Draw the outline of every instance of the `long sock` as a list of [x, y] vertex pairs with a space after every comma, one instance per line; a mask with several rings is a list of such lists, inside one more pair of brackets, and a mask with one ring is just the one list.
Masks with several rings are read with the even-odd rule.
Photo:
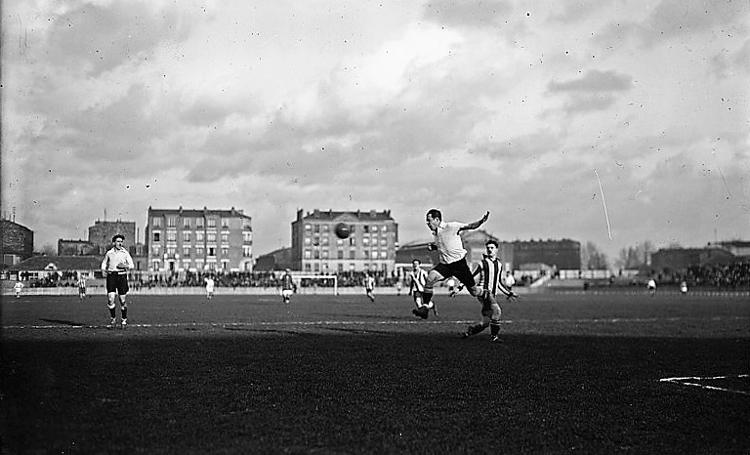
[[127, 307], [121, 307], [121, 311], [122, 319], [127, 319]]
[[490, 327], [491, 335], [493, 336], [497, 336], [499, 332], [500, 328], [500, 322], [498, 321], [494, 321], [490, 322]]
[[110, 317], [114, 319], [116, 316], [116, 312], [115, 307], [109, 309], [110, 315]]

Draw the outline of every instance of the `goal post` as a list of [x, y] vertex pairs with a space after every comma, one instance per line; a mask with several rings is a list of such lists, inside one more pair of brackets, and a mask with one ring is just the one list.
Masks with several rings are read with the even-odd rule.
[[297, 292], [302, 293], [318, 294], [319, 293], [328, 294], [329, 289], [334, 295], [338, 295], [338, 277], [335, 275], [319, 275], [301, 274], [297, 275], [293, 274], [292, 276], [298, 287]]

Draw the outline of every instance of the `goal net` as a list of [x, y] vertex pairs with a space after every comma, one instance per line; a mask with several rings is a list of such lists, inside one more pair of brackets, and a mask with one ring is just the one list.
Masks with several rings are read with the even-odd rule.
[[294, 280], [297, 285], [297, 292], [301, 294], [329, 294], [338, 295], [338, 280], [336, 275], [293, 275]]

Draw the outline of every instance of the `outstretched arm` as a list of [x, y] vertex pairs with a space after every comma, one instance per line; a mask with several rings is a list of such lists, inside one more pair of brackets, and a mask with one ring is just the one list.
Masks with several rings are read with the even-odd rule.
[[460, 232], [464, 230], [471, 230], [476, 229], [481, 226], [484, 222], [486, 222], [489, 216], [490, 212], [488, 210], [481, 219], [476, 221], [472, 223], [467, 224], [459, 228], [458, 232]]

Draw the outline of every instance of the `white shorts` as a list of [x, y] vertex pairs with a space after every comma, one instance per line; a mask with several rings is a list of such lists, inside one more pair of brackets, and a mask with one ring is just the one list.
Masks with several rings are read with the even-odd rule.
[[282, 297], [287, 298], [287, 297], [291, 297], [293, 294], [293, 290], [289, 289], [285, 289], [281, 291], [281, 293]]

